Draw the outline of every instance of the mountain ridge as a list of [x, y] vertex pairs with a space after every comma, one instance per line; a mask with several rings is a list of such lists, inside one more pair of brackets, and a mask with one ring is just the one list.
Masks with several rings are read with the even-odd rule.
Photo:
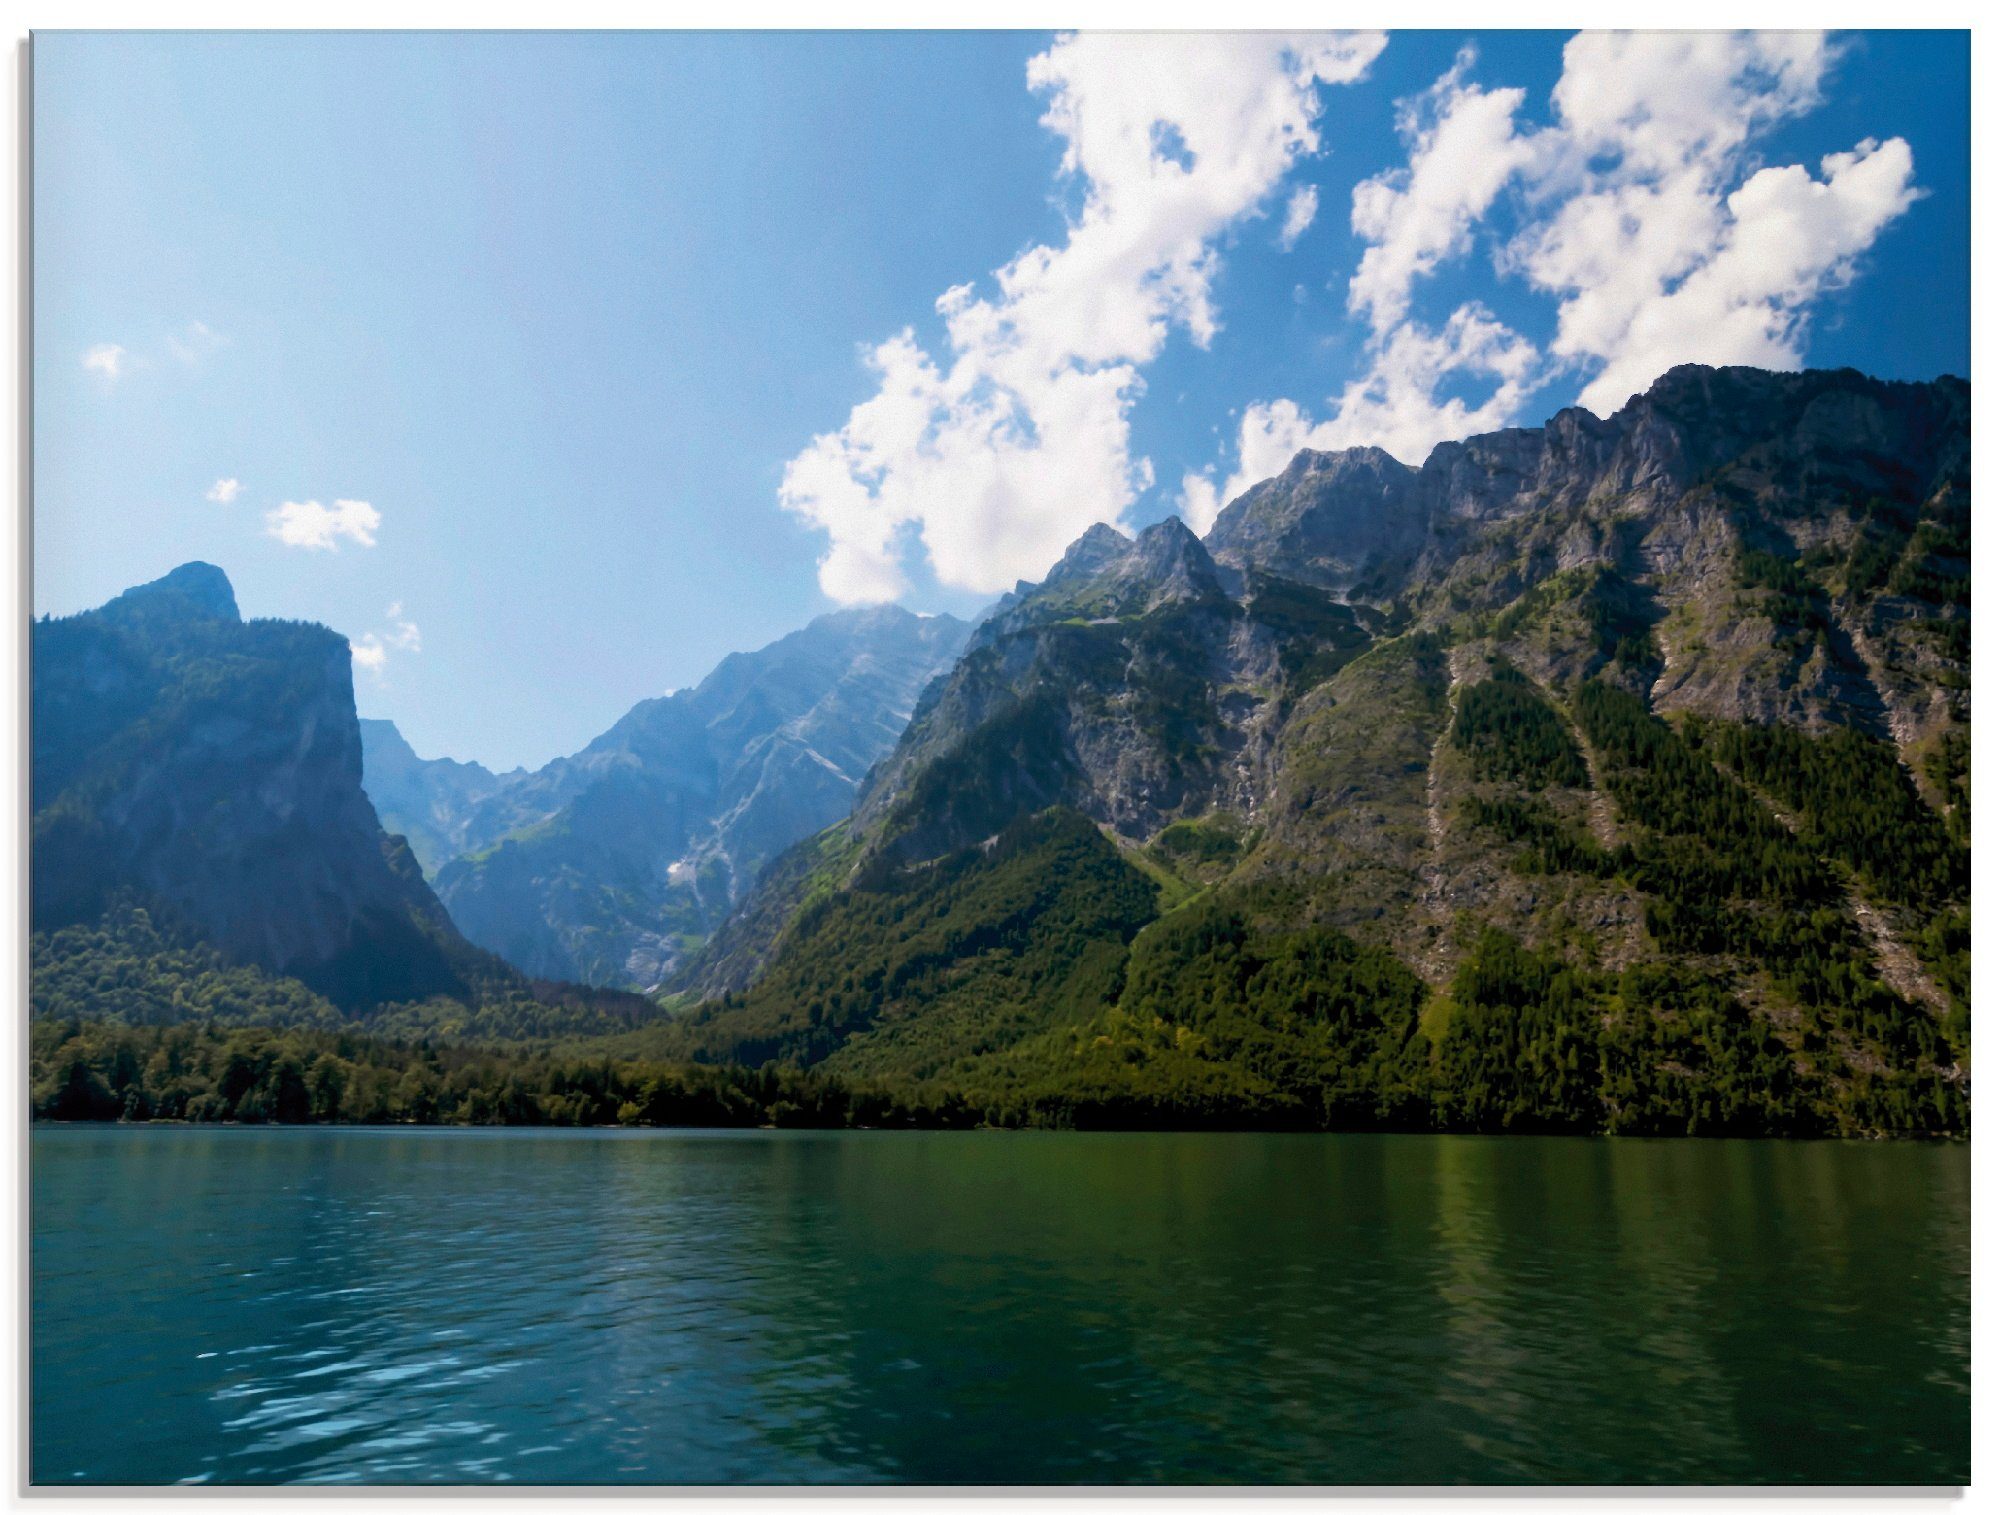
[[[833, 1068], [934, 1067], [910, 1059], [966, 991], [941, 981], [863, 1010], [835, 1042], [788, 1040], [784, 1026], [825, 1025], [849, 1003], [812, 970], [841, 959], [843, 932], [901, 930], [923, 904], [926, 870], [974, 866], [980, 850], [1034, 816], [1071, 813], [1091, 822], [1115, 857], [1156, 884], [1158, 916], [1111, 956], [1128, 964], [1070, 1024], [1097, 1039], [1061, 1054], [1094, 1068], [1092, 1047], [1136, 1034], [1129, 977], [1170, 921], [1209, 918], [1246, 964], [1284, 952], [1362, 953], [1371, 973], [1407, 973], [1429, 1003], [1420, 1081], [1501, 1027], [1481, 997], [1599, 1005], [1598, 1021], [1551, 1010], [1550, 1033], [1590, 1047], [1600, 1069], [1663, 1033], [1618, 985], [1636, 973], [1731, 1037], [1731, 1069], [1696, 1076], [1698, 1126], [1715, 1089], [1772, 1077], [1782, 1054], [1810, 1072], [1786, 1076], [1780, 1115], [1733, 1104], [1730, 1120], [1819, 1130], [1868, 1120], [1946, 1120], [1961, 1098], [1968, 1012], [1964, 757], [1969, 743], [1969, 385], [1889, 384], [1852, 372], [1675, 368], [1612, 417], [1559, 411], [1544, 425], [1443, 443], [1418, 468], [1369, 449], [1296, 456], [1283, 472], [1231, 501], [1199, 544], [1183, 528], [1149, 528], [1150, 547], [1093, 527], [1039, 584], [1018, 586], [975, 633], [861, 793], [852, 818], [773, 873], [681, 978], [707, 1004], [680, 1026], [676, 1046], [729, 1057], [734, 1025], [775, 1054]], [[1065, 1104], [1078, 1074], [1057, 1077], [1047, 1060], [1070, 1030], [989, 1002], [952, 1076]], [[1608, 1094], [1523, 1091], [1523, 1111], [1557, 1103], [1535, 1118], [1620, 1126]], [[1282, 998], [1244, 1024], [1243, 1004], [1216, 1010], [1237, 1035], [1303, 1045]], [[1928, 859], [1921, 887], [1883, 860], [1891, 831]], [[1383, 1024], [1383, 1069], [1419, 1045], [1410, 1026]], [[1148, 999], [1149, 1014], [1186, 1037], [1199, 1026], [1170, 1000]], [[1203, 1060], [1167, 1059], [1173, 1077], [1211, 1078]], [[1618, 1074], [1644, 1085], [1688, 1054]], [[1462, 1092], [1439, 1086], [1429, 1119]], [[1273, 1082], [1272, 1099], [1304, 1098], [1301, 1088]]]

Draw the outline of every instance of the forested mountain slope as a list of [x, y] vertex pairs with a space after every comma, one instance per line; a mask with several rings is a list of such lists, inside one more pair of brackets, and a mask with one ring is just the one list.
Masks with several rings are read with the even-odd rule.
[[[1851, 372], [1676, 369], [1609, 420], [1567, 410], [1545, 425], [1443, 445], [1417, 470], [1375, 451], [1304, 455], [1224, 509], [1205, 543], [1168, 521], [1132, 540], [1095, 527], [1039, 586], [1021, 586], [979, 629], [863, 790], [850, 822], [787, 857], [681, 978], [711, 999], [673, 1033], [699, 1056], [763, 1056], [957, 1081], [1030, 1118], [1176, 1120], [1254, 1109], [1282, 1121], [1642, 1130], [1955, 1129], [1964, 1122], [1968, 1056], [1970, 477], [1967, 385], [1881, 383]], [[1012, 890], [967, 881], [1028, 859], [1099, 883], [1072, 895], [1050, 881], [1032, 942]]]
[[553, 1027], [607, 1029], [632, 1023], [635, 1005], [530, 983], [458, 935], [401, 837], [385, 834], [361, 785], [361, 750], [347, 640], [318, 624], [240, 618], [229, 580], [214, 566], [193, 562], [94, 611], [35, 623], [32, 644], [32, 1008], [37, 1015], [164, 1023], [203, 1018], [234, 1024], [343, 1026], [361, 1021], [425, 1032], [482, 1025], [494, 1033]]
[[327, 629], [306, 623], [240, 620], [228, 579], [210, 565], [194, 563], [120, 596], [98, 610], [35, 624], [33, 640], [33, 925], [41, 933], [96, 919], [132, 900], [176, 916], [232, 957], [298, 978], [346, 1005], [465, 989], [451, 949], [462, 945], [403, 845], [384, 834], [360, 784], [360, 754], [347, 642]]

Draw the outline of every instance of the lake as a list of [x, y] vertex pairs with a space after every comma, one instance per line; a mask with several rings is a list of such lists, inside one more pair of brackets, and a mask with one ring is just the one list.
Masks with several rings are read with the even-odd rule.
[[736, 1483], [740, 1482], [1449, 1484], [1465, 1482], [1957, 1484], [1969, 1478], [1969, 1151], [1965, 1146], [1445, 1137], [36, 1127], [32, 1134], [32, 1478], [41, 1485], [264, 1482]]

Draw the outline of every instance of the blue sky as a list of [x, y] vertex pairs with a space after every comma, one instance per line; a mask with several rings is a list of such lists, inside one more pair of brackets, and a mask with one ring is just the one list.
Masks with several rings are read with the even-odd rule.
[[1049, 34], [41, 35], [34, 49], [36, 609], [66, 614], [195, 557], [224, 566], [247, 613], [320, 619], [355, 640], [361, 711], [394, 718], [421, 753], [530, 764], [578, 747], [629, 707], [839, 604], [883, 599], [968, 613], [1098, 519], [1134, 527], [1179, 510], [1195, 522], [1300, 446], [1376, 441], [1417, 462], [1433, 441], [1586, 401], [1607, 410], [1673, 360], [1841, 365], [1919, 379], [1969, 369], [1968, 49], [1963, 34], [1581, 41], [1537, 33], [1327, 39], [1053, 38]]

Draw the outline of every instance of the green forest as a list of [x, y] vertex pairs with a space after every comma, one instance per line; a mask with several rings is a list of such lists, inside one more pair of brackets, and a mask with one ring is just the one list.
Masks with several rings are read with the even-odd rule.
[[397, 1040], [353, 1032], [225, 1026], [205, 1021], [172, 1026], [40, 1020], [30, 1028], [31, 1109], [36, 1119], [331, 1124], [598, 1126], [933, 1126], [973, 1124], [972, 1115], [961, 1101], [909, 1097], [775, 1064], [760, 1070], [626, 1059], [553, 1049]]

